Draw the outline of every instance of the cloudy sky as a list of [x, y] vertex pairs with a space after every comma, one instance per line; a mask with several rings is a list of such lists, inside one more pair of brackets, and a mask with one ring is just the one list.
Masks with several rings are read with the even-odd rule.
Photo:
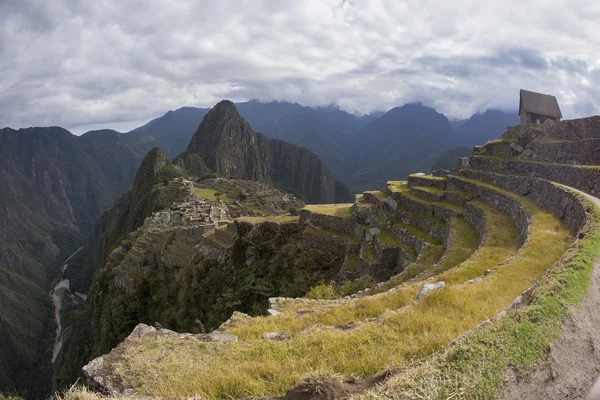
[[183, 105], [207, 107], [226, 97], [236, 102], [250, 99], [291, 101], [306, 105], [334, 105], [356, 114], [386, 109], [418, 100], [453, 118], [467, 117], [486, 108], [517, 109], [519, 87], [556, 95], [567, 119], [600, 113], [600, 3], [596, 0], [433, 0], [305, 0], [287, 1], [265, 0], [51, 0], [0, 0], [0, 127], [59, 125], [79, 132], [90, 127], [108, 126], [126, 130]]

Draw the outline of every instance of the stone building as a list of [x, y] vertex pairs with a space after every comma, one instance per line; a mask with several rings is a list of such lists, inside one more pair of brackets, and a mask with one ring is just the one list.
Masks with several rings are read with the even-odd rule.
[[520, 98], [519, 113], [521, 125], [533, 123], [543, 123], [547, 120], [560, 121], [562, 116], [556, 97], [554, 96], [528, 91], [521, 89], [520, 92]]

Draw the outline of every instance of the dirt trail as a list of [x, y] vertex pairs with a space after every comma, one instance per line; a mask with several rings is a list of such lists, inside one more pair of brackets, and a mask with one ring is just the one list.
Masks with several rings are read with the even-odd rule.
[[[573, 311], [567, 318], [563, 326], [561, 339], [552, 344], [546, 361], [531, 373], [524, 377], [512, 374], [502, 389], [499, 399], [504, 400], [542, 399], [546, 400], [563, 399], [585, 399], [600, 373], [600, 260], [595, 264], [592, 283], [581, 307]], [[573, 189], [587, 198], [600, 207], [600, 199], [577, 190]]]

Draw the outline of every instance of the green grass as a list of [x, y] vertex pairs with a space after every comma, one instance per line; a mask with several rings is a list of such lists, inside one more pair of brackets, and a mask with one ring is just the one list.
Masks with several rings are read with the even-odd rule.
[[[195, 187], [194, 192], [197, 196], [205, 198], [212, 200], [221, 200], [227, 202], [232, 201], [232, 198], [230, 197], [225, 193], [214, 189], [206, 188], [199, 188]], [[218, 197], [214, 194], [221, 193]]]
[[376, 253], [374, 248], [372, 247], [363, 247], [361, 253], [362, 258], [366, 261], [372, 263], [377, 262], [379, 261]]
[[464, 206], [459, 205], [447, 202], [436, 202], [435, 205], [445, 208], [453, 210], [459, 213], [463, 213], [464, 211]]
[[403, 244], [397, 237], [390, 232], [388, 231], [382, 231], [378, 236], [380, 242], [384, 247], [389, 248], [398, 247]]
[[[313, 370], [363, 378], [369, 377], [387, 368], [408, 366], [442, 349], [459, 335], [506, 308], [510, 302], [544, 274], [548, 268], [558, 260], [573, 240], [568, 228], [547, 210], [536, 205], [531, 200], [515, 195], [531, 217], [531, 235], [523, 247], [513, 256], [502, 261], [492, 274], [475, 284], [465, 285], [460, 280], [475, 273], [476, 267], [466, 265], [462, 278], [458, 271], [463, 265], [448, 271], [446, 289], [430, 293], [425, 299], [398, 313], [382, 313], [412, 303], [421, 283], [407, 283], [397, 290], [375, 297], [366, 297], [311, 314], [297, 315], [286, 308], [281, 316], [258, 318], [236, 328], [231, 332], [239, 335], [239, 342], [221, 345], [181, 339], [177, 336], [162, 336], [143, 339], [114, 363], [126, 386], [138, 388], [142, 394], [163, 397], [177, 397], [197, 395], [211, 399], [230, 397], [281, 395]], [[497, 347], [495, 340], [480, 346], [476, 340], [464, 346], [453, 358], [453, 369], [441, 371], [451, 378], [455, 372], [466, 379], [490, 375], [502, 377], [506, 365], [488, 357]], [[514, 358], [517, 367], [532, 360], [528, 351], [521, 351], [519, 345], [544, 349], [538, 344], [548, 340], [544, 330], [525, 329], [521, 332], [513, 329], [521, 323], [513, 320], [515, 324], [504, 332], [507, 338], [518, 336], [518, 340], [507, 339], [507, 361]], [[329, 330], [297, 335], [291, 340], [283, 342], [256, 340], [266, 331], [296, 332], [302, 329], [363, 319], [383, 314], [383, 321], [375, 323], [367, 323], [354, 330]], [[551, 308], [524, 315], [533, 323], [541, 318], [559, 326], [555, 319], [556, 314]], [[493, 262], [492, 258], [479, 251], [471, 259], [480, 256], [483, 263]], [[477, 362], [470, 364], [479, 369], [466, 370], [464, 360], [470, 357]], [[554, 281], [561, 286], [565, 275]], [[555, 294], [551, 289], [547, 296], [548, 300]], [[486, 398], [486, 391], [479, 398]], [[494, 339], [505, 340], [505, 336]], [[540, 312], [547, 312], [550, 318]], [[584, 258], [581, 262], [591, 262]]]
[[314, 213], [321, 214], [336, 216], [347, 217], [351, 217], [351, 210], [352, 204], [322, 204], [324, 205], [318, 204], [320, 205], [308, 205], [303, 208]]
[[358, 269], [357, 264], [358, 266], [358, 255], [356, 254], [347, 254], [343, 267], [344, 270], [352, 272], [356, 272]]
[[412, 187], [415, 189], [430, 193], [430, 194], [434, 194], [439, 195], [443, 194], [445, 191], [442, 189], [434, 187], [422, 186], [418, 186], [416, 187]]
[[387, 196], [388, 198], [387, 194], [381, 191], [368, 191], [364, 193], [368, 193], [373, 195], [379, 199], [382, 200], [386, 200]]
[[415, 250], [415, 249], [399, 240], [394, 234], [388, 231], [382, 231], [378, 236], [379, 240], [381, 244], [384, 248], [402, 248], [407, 254], [415, 259], [419, 256]]

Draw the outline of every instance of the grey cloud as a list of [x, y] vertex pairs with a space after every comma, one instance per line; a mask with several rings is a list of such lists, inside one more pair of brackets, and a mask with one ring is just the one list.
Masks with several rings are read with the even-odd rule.
[[565, 116], [576, 117], [598, 112], [600, 77], [597, 66], [600, 31], [595, 20], [586, 17], [593, 13], [593, 1], [575, 0], [578, 4], [566, 10], [558, 1], [536, 0], [523, 4], [515, 0], [507, 0], [501, 9], [490, 10], [475, 0], [454, 1], [340, 0], [309, 0], [298, 2], [274, 2], [269, 0], [177, 1], [148, 0], [91, 2], [84, 0], [0, 0], [0, 126], [61, 125], [66, 127], [148, 119], [184, 105], [209, 107], [222, 98], [273, 100], [284, 100], [313, 106], [335, 104], [349, 111], [361, 113], [388, 109], [407, 102], [419, 101], [451, 116], [467, 117], [485, 107], [514, 108], [519, 87], [557, 94]]

